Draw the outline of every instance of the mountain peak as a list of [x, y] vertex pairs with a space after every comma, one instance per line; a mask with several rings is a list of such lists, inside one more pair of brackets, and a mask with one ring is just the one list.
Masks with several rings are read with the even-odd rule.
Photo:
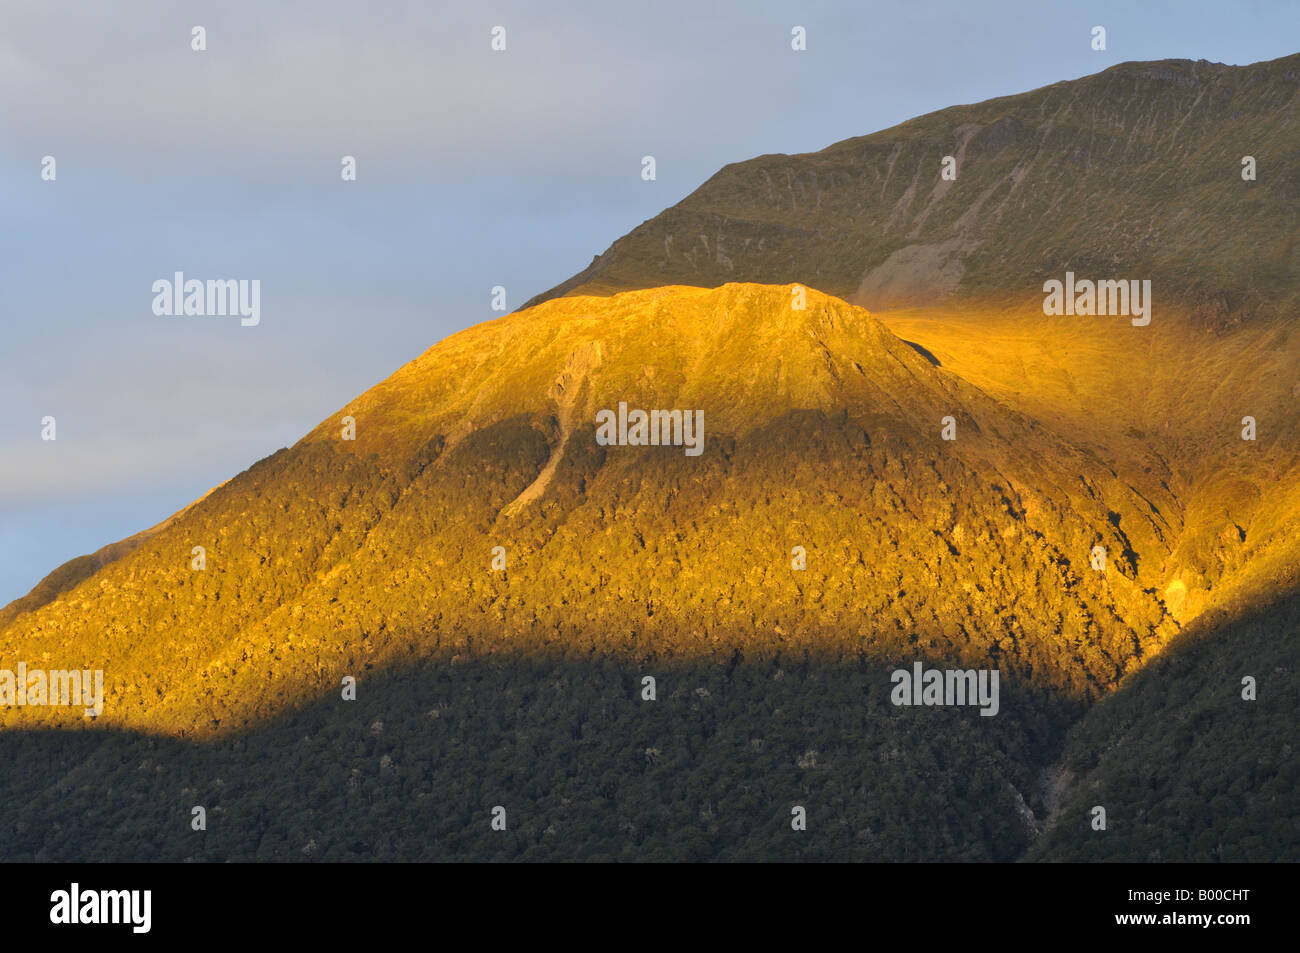
[[[931, 372], [931, 364], [863, 309], [807, 286], [728, 283], [716, 288], [662, 286], [603, 297], [578, 295], [557, 299], [470, 328], [439, 343], [343, 410], [356, 419], [370, 418], [349, 449], [390, 460], [413, 451], [436, 429], [454, 443], [471, 430], [523, 414], [544, 421], [563, 410], [590, 421], [597, 410], [625, 400], [644, 407], [695, 407], [707, 410], [712, 426], [741, 434], [775, 414], [794, 408], [830, 408], [870, 370], [879, 383], [904, 374], [913, 388]], [[308, 439], [336, 444], [337, 416], [321, 424]], [[417, 429], [406, 426], [417, 414], [423, 422]]]

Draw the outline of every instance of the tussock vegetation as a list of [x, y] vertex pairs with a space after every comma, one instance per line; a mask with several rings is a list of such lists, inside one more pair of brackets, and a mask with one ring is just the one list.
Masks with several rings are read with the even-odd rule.
[[[1220, 331], [1295, 311], [1300, 295], [1295, 278], [1300, 272], [1300, 132], [1290, 120], [1300, 104], [1300, 54], [1242, 67], [1183, 60], [1121, 64], [1092, 76], [986, 102], [943, 109], [876, 133], [840, 142], [813, 154], [763, 156], [725, 166], [690, 196], [623, 236], [581, 272], [529, 304], [562, 294], [601, 294], [669, 284], [716, 286], [727, 282], [804, 283], [874, 309], [968, 299], [1039, 305], [1043, 281], [1071, 269], [1082, 276], [1150, 278], [1160, 306], [1177, 305], [1198, 327]], [[1254, 154], [1262, 170], [1254, 183], [1241, 180], [1242, 155]], [[958, 161], [956, 181], [940, 179], [940, 159], [950, 154]]]

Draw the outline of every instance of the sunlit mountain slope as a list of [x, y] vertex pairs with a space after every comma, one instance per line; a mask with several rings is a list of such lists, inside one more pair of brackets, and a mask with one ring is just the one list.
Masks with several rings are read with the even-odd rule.
[[[1104, 462], [936, 366], [862, 310], [811, 290], [801, 312], [789, 287], [730, 285], [716, 290], [665, 288], [602, 298], [566, 298], [458, 333], [362, 395], [299, 442], [229, 481], [130, 552], [42, 608], [18, 616], [0, 635], [3, 657], [106, 670], [109, 696], [100, 723], [153, 731], [221, 732], [397, 662], [431, 654], [477, 655], [505, 648], [729, 659], [790, 654], [887, 659], [925, 657], [1003, 666], [1009, 677], [1080, 697], [1106, 687], [1175, 630], [1163, 604], [1161, 564], [1178, 533], [1157, 479], [1138, 489]], [[679, 447], [599, 446], [595, 414], [622, 401], [632, 408], [702, 410], [705, 442], [698, 457]], [[68, 717], [59, 709], [6, 710], [8, 727]], [[1088, 562], [1094, 545], [1109, 553], [1104, 573]], [[194, 546], [206, 547], [206, 570], [191, 569]], [[355, 419], [356, 440], [343, 440], [344, 416]], [[504, 548], [505, 572], [490, 568], [497, 546]], [[942, 440], [943, 418], [952, 417], [956, 440]], [[807, 569], [794, 570], [795, 546], [806, 551]]]

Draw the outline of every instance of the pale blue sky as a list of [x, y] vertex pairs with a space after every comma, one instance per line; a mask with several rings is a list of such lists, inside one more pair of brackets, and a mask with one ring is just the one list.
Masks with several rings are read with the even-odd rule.
[[[1185, 58], [1244, 64], [1297, 52], [1297, 5], [1289, 2], [876, 2], [436, 3], [94, 2], [43, 4], [0, 0], [0, 434], [0, 605], [24, 593], [57, 564], [149, 526], [307, 430], [445, 335], [488, 318], [491, 286], [505, 285], [511, 308], [584, 267], [616, 238], [689, 193], [722, 165], [765, 153], [810, 151], [943, 107], [1031, 89], [1130, 60]], [[180, 270], [192, 277], [261, 279], [262, 322], [244, 329], [236, 318], [165, 318], [152, 315], [152, 282]], [[345, 153], [358, 157], [359, 181], [341, 183], [338, 164]], [[40, 181], [40, 161], [48, 153], [59, 163], [56, 183]], [[790, 51], [790, 28], [807, 27], [808, 51]], [[1108, 51], [1089, 49], [1094, 24], [1108, 28]], [[490, 51], [490, 29], [507, 27], [507, 52]], [[656, 156], [658, 181], [641, 181], [640, 158]], [[207, 27], [207, 52], [189, 49], [193, 25]], [[40, 420], [57, 417], [58, 441], [40, 441]]]

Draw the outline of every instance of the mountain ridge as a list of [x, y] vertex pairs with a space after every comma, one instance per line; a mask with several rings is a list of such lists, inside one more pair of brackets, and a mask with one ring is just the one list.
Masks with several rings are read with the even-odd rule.
[[[1162, 304], [1175, 304], [1203, 327], [1227, 327], [1295, 305], [1300, 256], [1295, 237], [1300, 226], [1300, 123], [1293, 119], [1300, 87], [1300, 53], [1238, 68], [1183, 60], [1122, 63], [1096, 74], [977, 104], [948, 107], [869, 135], [843, 140], [814, 153], [765, 155], [725, 166], [690, 195], [620, 238], [576, 275], [530, 300], [525, 307], [569, 293], [602, 293], [663, 284], [717, 285], [727, 281], [800, 282], [873, 309], [989, 297], [1004, 302], [1011, 288], [1022, 302], [1042, 299], [1041, 282], [1072, 269], [1083, 276], [1152, 278]], [[1252, 221], [1251, 237], [1225, 252], [1214, 224], [1237, 219]], [[940, 159], [947, 154], [958, 160], [956, 181], [942, 180]], [[1241, 179], [1243, 155], [1257, 156], [1258, 180]]]

